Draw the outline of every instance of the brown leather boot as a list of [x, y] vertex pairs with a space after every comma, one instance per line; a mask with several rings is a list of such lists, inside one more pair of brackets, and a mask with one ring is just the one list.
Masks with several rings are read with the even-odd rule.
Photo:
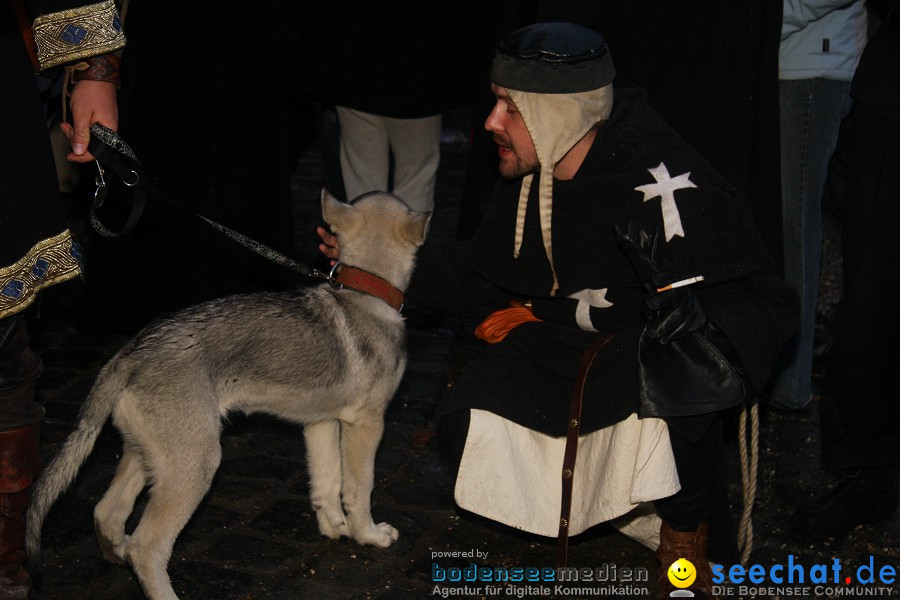
[[24, 516], [30, 499], [30, 486], [40, 467], [39, 436], [39, 422], [22, 427], [0, 431], [0, 600], [26, 600], [31, 588], [31, 579], [24, 567], [25, 557], [24, 547], [25, 525]]
[[44, 414], [44, 408], [33, 400], [35, 382], [42, 372], [43, 366], [40, 359], [28, 346], [28, 339], [24, 322], [18, 315], [0, 320], [0, 600], [25, 600], [30, 593], [31, 580], [24, 566], [25, 513], [30, 499], [30, 486], [40, 467], [39, 426]]
[[696, 571], [696, 578], [691, 585], [683, 589], [692, 593], [694, 598], [700, 600], [716, 600], [716, 596], [712, 592], [712, 571], [706, 556], [708, 536], [708, 523], [701, 524], [696, 531], [688, 532], [675, 531], [664, 520], [660, 532], [660, 544], [657, 550], [657, 557], [660, 563], [660, 568], [657, 579], [658, 600], [662, 600], [680, 596], [671, 596], [672, 593], [682, 589], [675, 586], [669, 580], [669, 570], [673, 563], [682, 558], [688, 560]]

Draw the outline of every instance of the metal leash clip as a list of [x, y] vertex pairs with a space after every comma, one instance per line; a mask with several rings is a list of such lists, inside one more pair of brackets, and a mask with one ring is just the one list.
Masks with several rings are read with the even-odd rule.
[[334, 289], [343, 289], [344, 285], [336, 281], [336, 279], [339, 274], [340, 269], [338, 268], [343, 265], [340, 261], [336, 261], [332, 267], [327, 277], [328, 281]]
[[95, 180], [96, 190], [95, 188], [93, 207], [96, 208], [100, 208], [103, 204], [105, 200], [107, 192], [107, 186], [105, 178], [105, 170], [99, 161], [95, 160], [98, 170], [98, 174]]

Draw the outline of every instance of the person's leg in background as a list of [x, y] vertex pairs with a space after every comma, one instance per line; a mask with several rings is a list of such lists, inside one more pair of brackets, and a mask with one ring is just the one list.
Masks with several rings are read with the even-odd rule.
[[394, 183], [392, 193], [404, 200], [411, 209], [418, 212], [428, 212], [433, 209], [437, 173], [440, 157], [440, 143], [442, 116], [440, 114], [422, 118], [402, 119], [385, 117], [383, 120], [389, 137], [391, 150], [394, 157]]
[[842, 129], [841, 143], [849, 143], [851, 162], [844, 209], [842, 241], [844, 292], [838, 311], [836, 335], [828, 366], [829, 390], [823, 397], [821, 415], [823, 468], [843, 478], [833, 490], [801, 507], [792, 518], [794, 524], [808, 531], [838, 535], [845, 533], [857, 525], [886, 519], [895, 511], [897, 500], [896, 486], [900, 456], [900, 385], [897, 370], [900, 359], [896, 341], [900, 333], [900, 318], [892, 303], [900, 294], [900, 279], [895, 275], [900, 253], [894, 231], [900, 215], [900, 180], [896, 175], [900, 159], [900, 128], [858, 101]]
[[340, 106], [335, 106], [340, 128], [340, 164], [347, 202], [351, 201], [360, 195], [374, 190], [388, 191], [390, 146], [388, 136], [383, 117]]
[[812, 79], [784, 80], [780, 81], [782, 198], [785, 279], [801, 296], [801, 316], [796, 334], [786, 345], [775, 368], [771, 382], [762, 396], [764, 402], [781, 409], [792, 410], [802, 409], [809, 403], [811, 396], [813, 349], [823, 235], [822, 203], [828, 171], [829, 160], [834, 152], [841, 122], [849, 111], [852, 101], [849, 95], [850, 82], [817, 78]]

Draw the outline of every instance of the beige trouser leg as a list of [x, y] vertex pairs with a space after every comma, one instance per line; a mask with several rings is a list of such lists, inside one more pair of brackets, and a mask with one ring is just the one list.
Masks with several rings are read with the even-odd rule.
[[[440, 154], [441, 115], [411, 119], [384, 117], [338, 106], [336, 110], [341, 129], [340, 158], [343, 180], [348, 200], [370, 191], [390, 191], [405, 201], [411, 209], [420, 212], [427, 212], [433, 210], [436, 176]], [[394, 189], [388, 190], [390, 156], [392, 152], [394, 157]]]

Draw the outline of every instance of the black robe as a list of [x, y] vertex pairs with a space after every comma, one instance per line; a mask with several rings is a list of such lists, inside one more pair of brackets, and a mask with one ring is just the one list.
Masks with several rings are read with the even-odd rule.
[[[644, 323], [641, 312], [645, 294], [628, 259], [618, 245], [614, 225], [636, 219], [660, 236], [657, 266], [677, 279], [703, 274], [705, 281], [692, 287], [710, 317], [729, 338], [753, 387], [759, 389], [767, 378], [775, 355], [794, 329], [797, 299], [784, 282], [771, 275], [772, 267], [746, 204], [738, 192], [648, 106], [641, 91], [617, 90], [611, 118], [599, 128], [595, 142], [572, 181], [554, 180], [552, 229], [553, 253], [561, 290], [551, 299], [552, 275], [541, 241], [537, 211], [537, 181], [532, 185], [520, 257], [513, 257], [513, 239], [519, 180], [501, 185], [483, 224], [474, 239], [448, 253], [431, 247], [422, 254], [410, 295], [445, 310], [482, 317], [516, 299], [534, 299], [536, 316], [551, 320], [521, 325], [469, 366], [450, 391], [440, 414], [466, 408], [484, 408], [525, 426], [554, 435], [565, 434], [569, 399], [580, 356], [597, 334], [574, 326], [574, 301], [565, 297], [585, 289], [607, 289], [605, 297], [612, 307], [591, 309], [590, 316], [595, 330], [617, 334], [593, 365], [586, 390], [582, 429], [585, 433], [619, 421], [638, 409], [637, 345]], [[637, 187], [656, 183], [649, 170], [664, 164], [672, 179], [685, 174], [694, 186], [674, 190], [674, 198], [686, 236], [665, 241], [660, 197], [647, 198]]]
[[[0, 78], [3, 88], [0, 98], [0, 127], [3, 132], [5, 149], [0, 160], [0, 305], [0, 318], [22, 311], [34, 301], [39, 291], [51, 285], [77, 276], [80, 270], [81, 252], [67, 231], [66, 206], [62, 199], [49, 136], [44, 102], [35, 77], [35, 71], [10, 3], [5, 1], [0, 6]], [[121, 31], [118, 21], [97, 22], [98, 6], [63, 0], [25, 2], [23, 19], [30, 23], [36, 18], [74, 9], [67, 17], [68, 28], [52, 29], [66, 42], [39, 36], [38, 43], [43, 45], [41, 67], [52, 67], [120, 47], [125, 39], [115, 38]], [[101, 47], [94, 43], [98, 40], [111, 40]], [[96, 30], [87, 35], [92, 26]]]

